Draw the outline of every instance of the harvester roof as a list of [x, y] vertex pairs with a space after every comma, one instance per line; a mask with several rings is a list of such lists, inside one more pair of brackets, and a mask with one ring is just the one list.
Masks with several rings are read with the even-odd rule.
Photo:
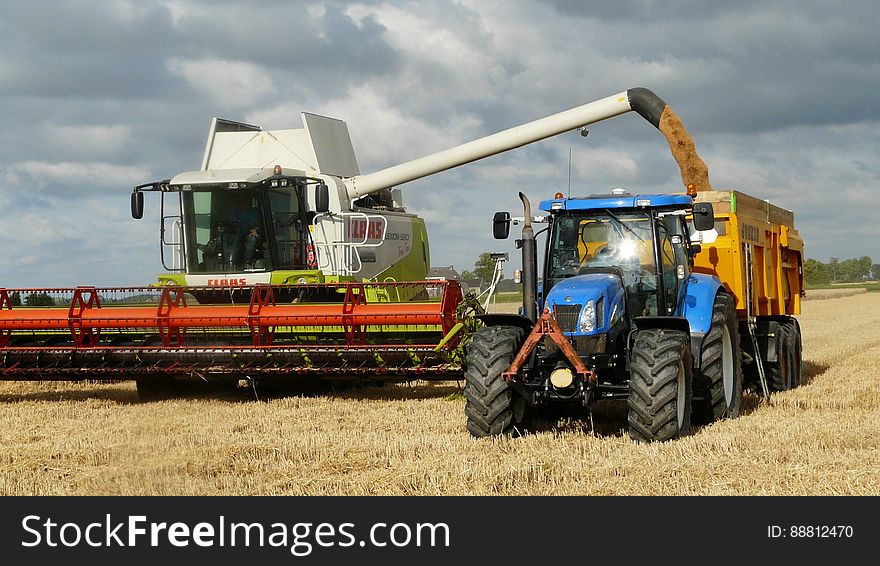
[[[178, 174], [172, 178], [169, 184], [173, 187], [178, 187], [186, 185], [219, 185], [225, 188], [244, 188], [264, 181], [275, 174], [273, 166], [266, 168], [243, 168], [191, 171]], [[305, 172], [297, 170], [285, 169], [284, 175], [304, 176]], [[229, 187], [230, 184], [238, 184], [238, 187]]]

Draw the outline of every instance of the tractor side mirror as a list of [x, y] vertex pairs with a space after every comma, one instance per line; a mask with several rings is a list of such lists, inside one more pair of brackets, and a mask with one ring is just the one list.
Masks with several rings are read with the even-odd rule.
[[700, 202], [693, 205], [693, 219], [694, 229], [698, 231], [703, 231], [712, 230], [714, 227], [714, 211], [711, 203]]
[[131, 195], [131, 212], [132, 218], [137, 219], [142, 219], [144, 212], [144, 194], [139, 191], [134, 191]]
[[316, 188], [315, 199], [315, 208], [317, 213], [325, 213], [330, 210], [329, 201], [329, 189], [327, 185], [323, 183], [319, 183]]
[[495, 212], [493, 219], [493, 235], [495, 239], [507, 239], [509, 235], [510, 225], [510, 220], [511, 220], [509, 212]]

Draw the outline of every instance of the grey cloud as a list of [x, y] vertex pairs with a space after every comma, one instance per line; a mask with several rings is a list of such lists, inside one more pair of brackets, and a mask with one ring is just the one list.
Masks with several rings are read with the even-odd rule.
[[186, 41], [179, 53], [192, 58], [223, 58], [228, 60], [257, 62], [265, 67], [270, 79], [284, 79], [285, 84], [322, 96], [334, 96], [334, 91], [368, 76], [386, 73], [394, 69], [400, 55], [383, 38], [385, 29], [375, 18], [367, 17], [358, 23], [346, 15], [341, 7], [334, 4], [326, 5], [322, 14], [310, 13], [306, 8], [310, 3], [282, 3], [275, 5], [234, 4], [225, 10], [217, 10], [210, 4], [195, 3], [191, 12], [181, 18], [178, 24], [180, 37]]
[[4, 38], [0, 49], [4, 62], [0, 67], [3, 83], [0, 94], [60, 97], [135, 98], [155, 96], [155, 91], [172, 88], [161, 62], [161, 54], [168, 54], [175, 43], [170, 32], [171, 22], [169, 12], [159, 5], [143, 9], [131, 20], [115, 17], [115, 12], [102, 3], [58, 3], [48, 6], [41, 3], [24, 3], [5, 11], [0, 31]]

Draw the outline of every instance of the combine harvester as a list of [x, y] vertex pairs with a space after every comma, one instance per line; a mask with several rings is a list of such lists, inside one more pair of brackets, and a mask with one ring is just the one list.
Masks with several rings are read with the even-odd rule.
[[[486, 315], [474, 297], [463, 297], [457, 281], [425, 281], [430, 262], [425, 221], [405, 210], [398, 185], [635, 110], [665, 134], [690, 192], [719, 204], [719, 235], [716, 245], [705, 243], [699, 256], [687, 237], [686, 253], [698, 258], [693, 270], [709, 273], [735, 300], [744, 335], [754, 337], [754, 348], [745, 347], [743, 357], [765, 389], [764, 368], [778, 373], [779, 317], [798, 313], [802, 282], [802, 245], [791, 225], [791, 214], [736, 192], [711, 192], [706, 171], [686, 131], [666, 104], [648, 89], [636, 88], [375, 173], [361, 176], [345, 122], [304, 112], [302, 129], [272, 130], [221, 119], [212, 122], [201, 170], [134, 187], [131, 200], [132, 217], [143, 218], [145, 192], [159, 192], [161, 258], [165, 271], [154, 285], [142, 288], [0, 289], [0, 376], [7, 380], [135, 379], [142, 399], [158, 399], [178, 394], [183, 383], [357, 378], [383, 381], [460, 378], [467, 366], [485, 368], [484, 362], [466, 364], [464, 349], [472, 339], [481, 344], [487, 332], [502, 325], [526, 330], [540, 327], [561, 313], [526, 284], [524, 315]], [[530, 406], [561, 398], [591, 402], [627, 388], [631, 354], [629, 341], [639, 323], [635, 312], [604, 313], [624, 320], [610, 361], [578, 346], [579, 365], [569, 353], [548, 371], [545, 352], [555, 348], [540, 336], [520, 363], [530, 385], [517, 387], [518, 369], [505, 367], [503, 422], [493, 418], [485, 431], [469, 416], [469, 430], [477, 435], [511, 432], [521, 420], [508, 418], [523, 399]], [[566, 364], [576, 373], [563, 395], [533, 394], [536, 382], [546, 392], [560, 388], [549, 375]], [[475, 392], [472, 379], [467, 386], [469, 415], [498, 408]], [[551, 204], [547, 270], [554, 262], [555, 204]], [[691, 213], [692, 196], [678, 195], [673, 202], [682, 216]], [[618, 376], [606, 392], [594, 377], [608, 370]], [[724, 368], [739, 367], [739, 353], [727, 348], [723, 356]], [[702, 296], [689, 313], [711, 311], [714, 297]], [[571, 345], [589, 330], [561, 325]], [[656, 282], [671, 275], [657, 256]], [[523, 236], [523, 250], [534, 257], [535, 239]], [[536, 266], [531, 260], [523, 263], [534, 288]], [[578, 282], [577, 274], [569, 281], [546, 272], [544, 281]], [[697, 368], [700, 333], [692, 334]], [[790, 384], [780, 377], [770, 383], [781, 389]], [[682, 313], [661, 311], [654, 318]]]

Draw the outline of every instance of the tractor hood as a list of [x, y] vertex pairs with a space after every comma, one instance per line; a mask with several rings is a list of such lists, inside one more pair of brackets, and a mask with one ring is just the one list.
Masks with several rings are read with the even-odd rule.
[[564, 332], [573, 336], [607, 333], [611, 327], [623, 314], [625, 293], [621, 277], [614, 273], [591, 273], [571, 277], [557, 283], [547, 294], [544, 306], [556, 312], [557, 321]]

